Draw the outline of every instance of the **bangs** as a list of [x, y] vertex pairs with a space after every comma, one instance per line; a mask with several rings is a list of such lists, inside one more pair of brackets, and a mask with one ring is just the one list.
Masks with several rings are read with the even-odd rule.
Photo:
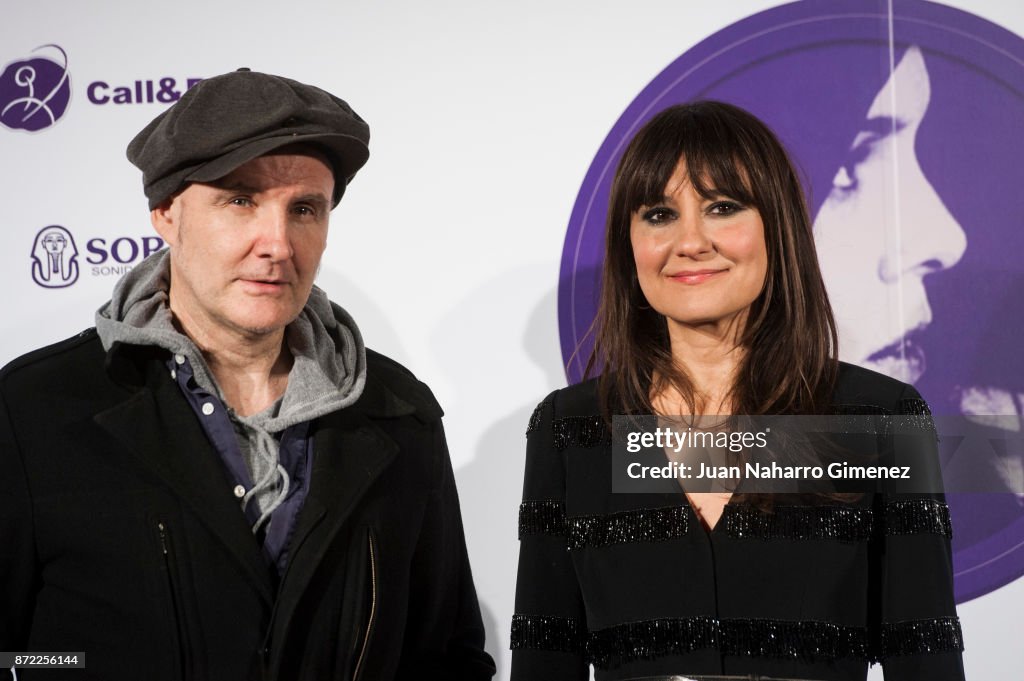
[[702, 198], [709, 200], [725, 196], [760, 209], [761, 205], [752, 190], [763, 172], [750, 139], [740, 130], [713, 116], [696, 116], [687, 111], [669, 110], [652, 119], [637, 136], [625, 153], [618, 175], [624, 182], [620, 189], [623, 209], [632, 214], [642, 207], [649, 207], [663, 202], [668, 184], [681, 162], [686, 168], [686, 178]]

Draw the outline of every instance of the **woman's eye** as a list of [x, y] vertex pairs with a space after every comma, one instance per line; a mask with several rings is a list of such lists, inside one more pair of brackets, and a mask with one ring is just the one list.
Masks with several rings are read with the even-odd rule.
[[721, 216], [732, 215], [744, 209], [741, 204], [731, 201], [718, 201], [708, 207], [708, 213], [715, 215], [723, 215]]
[[663, 207], [656, 207], [645, 211], [642, 215], [642, 219], [649, 224], [656, 225], [664, 224], [676, 218], [676, 211]]

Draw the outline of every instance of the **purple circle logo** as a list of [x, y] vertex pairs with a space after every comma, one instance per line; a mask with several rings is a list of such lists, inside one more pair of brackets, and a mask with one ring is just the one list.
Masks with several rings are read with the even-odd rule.
[[33, 53], [51, 48], [60, 54], [60, 62], [41, 56], [9, 63], [0, 75], [0, 123], [9, 128], [35, 132], [53, 125], [66, 111], [71, 95], [70, 81], [67, 70], [67, 55], [59, 45], [49, 44], [36, 48]]
[[75, 283], [79, 277], [78, 248], [70, 231], [60, 225], [51, 225], [39, 231], [34, 240], [31, 255], [31, 267], [32, 277], [37, 285], [47, 288], [65, 288]]
[[[723, 29], [684, 53], [646, 86], [627, 107], [595, 155], [576, 200], [563, 248], [559, 288], [559, 336], [570, 382], [580, 380], [593, 343], [587, 333], [595, 316], [603, 255], [604, 222], [612, 176], [626, 144], [645, 122], [669, 105], [697, 99], [717, 99], [737, 104], [769, 123], [791, 152], [808, 188], [818, 252], [839, 327], [841, 358], [916, 384], [937, 415], [1024, 415], [1024, 357], [1015, 333], [1024, 326], [1024, 228], [1024, 193], [1011, 189], [1023, 177], [1024, 137], [1019, 134], [1019, 121], [1024, 119], [1024, 39], [968, 12], [921, 0], [805, 0], [758, 13]], [[959, 603], [994, 590], [1024, 573], [1024, 454], [1007, 452], [995, 468], [962, 458], [943, 461], [948, 490], [985, 489], [1002, 494], [948, 494], [953, 513], [956, 595]]]

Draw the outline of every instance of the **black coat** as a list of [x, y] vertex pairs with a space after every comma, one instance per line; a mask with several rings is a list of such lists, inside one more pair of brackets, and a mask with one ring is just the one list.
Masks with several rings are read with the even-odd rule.
[[[962, 681], [962, 636], [953, 601], [949, 514], [941, 494], [871, 492], [848, 503], [787, 503], [781, 494], [770, 514], [734, 498], [710, 533], [704, 529], [674, 479], [664, 494], [612, 494], [612, 441], [600, 417], [595, 380], [555, 392], [540, 404], [529, 425], [524, 500], [520, 512], [520, 560], [512, 638], [512, 680], [583, 681], [592, 663], [598, 681], [671, 674], [749, 675], [840, 681], [864, 681], [870, 660], [882, 660], [887, 681]], [[841, 414], [917, 414], [913, 423], [923, 425], [924, 460], [938, 466], [927, 407], [912, 387], [858, 367], [842, 364], [835, 402]], [[893, 456], [893, 437], [877, 436], [883, 464]]]
[[[234, 496], [220, 460], [166, 368], [166, 352], [153, 347], [117, 346], [105, 354], [94, 330], [20, 358], [0, 372], [0, 651], [86, 652], [86, 669], [64, 672], [67, 678], [227, 681], [237, 679], [488, 679], [494, 665], [483, 649], [483, 630], [465, 547], [456, 490], [437, 405], [428, 388], [398, 364], [368, 350], [366, 390], [354, 405], [315, 420], [312, 484], [290, 541], [290, 560], [280, 582], [265, 561]], [[46, 675], [22, 669], [21, 679]]]

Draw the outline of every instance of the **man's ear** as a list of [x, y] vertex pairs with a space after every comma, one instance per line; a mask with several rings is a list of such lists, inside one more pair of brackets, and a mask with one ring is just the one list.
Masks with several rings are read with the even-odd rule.
[[151, 211], [151, 223], [154, 229], [168, 246], [176, 246], [179, 240], [179, 223], [180, 209], [178, 197], [181, 194], [175, 194], [161, 202], [158, 206]]

